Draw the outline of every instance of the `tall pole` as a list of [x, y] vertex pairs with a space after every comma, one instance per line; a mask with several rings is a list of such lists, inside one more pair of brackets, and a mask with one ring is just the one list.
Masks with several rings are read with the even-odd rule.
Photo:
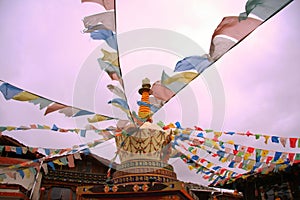
[[39, 169], [35, 177], [35, 178], [32, 188], [31, 193], [29, 198], [32, 199], [33, 194], [37, 181], [38, 177], [40, 173], [43, 162], [43, 159], [40, 164]]

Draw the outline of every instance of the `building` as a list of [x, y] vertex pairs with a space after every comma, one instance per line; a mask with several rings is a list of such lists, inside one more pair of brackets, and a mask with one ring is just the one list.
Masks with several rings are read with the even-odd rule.
[[258, 199], [265, 200], [273, 200], [277, 197], [281, 198], [281, 200], [289, 200], [300, 199], [300, 163], [293, 164], [293, 165], [282, 171], [275, 172], [271, 172], [267, 174], [262, 174], [258, 173], [250, 174], [245, 178], [239, 178], [233, 182], [224, 185], [220, 185], [216, 186], [229, 189], [235, 189], [243, 193], [247, 200], [254, 200]]
[[23, 163], [26, 163], [42, 156], [34, 150], [32, 151], [28, 151], [27, 147], [15, 140], [7, 136], [0, 135], [0, 167], [1, 173], [0, 177], [1, 181], [0, 188], [0, 199], [25, 199], [23, 200], [29, 199], [33, 186], [36, 177], [35, 174], [35, 169], [38, 168], [38, 163], [32, 163], [29, 165], [15, 169], [7, 169], [7, 167], [19, 165]]
[[95, 186], [104, 185], [106, 184], [109, 161], [92, 154], [84, 155], [86, 154], [80, 154], [80, 159], [76, 159], [74, 168], [67, 165], [61, 165], [55, 164], [55, 170], [49, 167], [48, 173], [43, 172], [43, 177], [41, 182], [40, 191], [40, 200], [61, 199], [76, 199], [77, 187], [84, 185]]

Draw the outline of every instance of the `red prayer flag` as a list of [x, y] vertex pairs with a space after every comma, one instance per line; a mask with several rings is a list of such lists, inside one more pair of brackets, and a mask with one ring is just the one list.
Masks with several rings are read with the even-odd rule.
[[272, 156], [268, 156], [266, 160], [266, 164], [270, 164], [268, 163], [274, 158]]
[[221, 170], [220, 168], [219, 174], [223, 174], [227, 169], [223, 168]]
[[32, 129], [37, 129], [37, 125], [33, 124], [31, 124], [30, 127]]
[[6, 152], [10, 152], [11, 151], [11, 147], [9, 146], [5, 146], [5, 150]]
[[243, 165], [243, 163], [241, 162], [238, 167], [239, 168], [241, 169]]
[[240, 21], [238, 17], [236, 16], [232, 16], [228, 17], [224, 17], [220, 24], [218, 26], [215, 30], [212, 36], [210, 50], [210, 55], [214, 61], [218, 59], [230, 49], [238, 42], [244, 38], [259, 26], [262, 22], [262, 21], [252, 18], [248, 17], [246, 20]]
[[290, 153], [289, 152], [288, 157], [291, 163], [295, 162], [294, 161], [295, 153]]
[[248, 147], [247, 152], [249, 153], [253, 153], [254, 152], [254, 148], [252, 147]]
[[296, 144], [297, 138], [289, 138], [290, 142], [290, 146], [291, 148], [295, 148], [296, 146]]
[[46, 115], [52, 112], [59, 110], [63, 108], [68, 107], [68, 106], [58, 103], [53, 103], [52, 105], [48, 106], [46, 110], [44, 115]]
[[213, 35], [212, 38], [213, 38], [218, 35], [225, 35], [233, 38], [239, 41], [245, 37], [262, 23], [262, 21], [252, 18], [250, 18], [250, 17], [245, 20], [241, 21], [239, 21], [238, 17], [234, 16], [230, 16], [228, 17], [224, 17], [220, 24], [218, 26], [215, 30]]
[[199, 127], [195, 126], [194, 125], [195, 129], [195, 130], [199, 131], [203, 131], [203, 129]]

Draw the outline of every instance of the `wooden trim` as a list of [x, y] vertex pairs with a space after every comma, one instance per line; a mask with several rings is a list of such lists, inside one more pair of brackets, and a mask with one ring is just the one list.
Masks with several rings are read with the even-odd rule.
[[29, 200], [29, 199], [25, 194], [18, 192], [0, 192], [0, 197], [19, 197], [25, 200]]

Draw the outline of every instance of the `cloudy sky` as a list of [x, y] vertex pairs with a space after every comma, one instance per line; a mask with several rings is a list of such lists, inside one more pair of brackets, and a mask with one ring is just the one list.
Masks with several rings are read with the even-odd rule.
[[[155, 117], [155, 121], [162, 120], [167, 123], [179, 121], [186, 127], [195, 125], [222, 131], [246, 131], [283, 136], [299, 136], [300, 126], [300, 79], [297, 59], [300, 55], [298, 32], [300, 30], [299, 1], [294, 1], [284, 9], [257, 29], [241, 43], [225, 55], [212, 67], [191, 83], [189, 87], [166, 105]], [[116, 113], [106, 102], [113, 97], [105, 87], [109, 80], [95, 64], [95, 60], [100, 56], [99, 49], [103, 46], [102, 42], [91, 40], [88, 35], [82, 33], [83, 27], [82, 21], [83, 17], [104, 11], [101, 6], [91, 3], [81, 4], [79, 0], [55, 0], [46, 2], [35, 0], [22, 1], [12, 0], [0, 0], [0, 20], [1, 30], [0, 79], [21, 88], [62, 103], [107, 114]], [[237, 15], [244, 10], [245, 1], [233, 1], [219, 2], [190, 0], [188, 4], [180, 0], [149, 1], [131, 0], [130, 4], [120, 0], [117, 5], [117, 27], [119, 35], [122, 68], [130, 103], [136, 108], [137, 91], [144, 76], [160, 77], [161, 69], [171, 70], [180, 59], [189, 51], [196, 55], [208, 52], [211, 35], [223, 16]], [[84, 123], [53, 113], [46, 116], [32, 104], [10, 101], [0, 98], [0, 125], [26, 125], [37, 123], [50, 125], [54, 124], [67, 128], [84, 127]], [[53, 147], [51, 148], [68, 147], [86, 140], [74, 135], [60, 135], [56, 133], [47, 133], [36, 131], [25, 133], [13, 132], [9, 134], [30, 146]], [[163, 37], [158, 37], [152, 48], [134, 40], [141, 35], [150, 41], [154, 33], [160, 33]], [[195, 43], [202, 51], [190, 49]], [[105, 123], [99, 123], [97, 127], [106, 127]], [[132, 48], [131, 43], [139, 44]], [[98, 151], [105, 151], [104, 147]]]

